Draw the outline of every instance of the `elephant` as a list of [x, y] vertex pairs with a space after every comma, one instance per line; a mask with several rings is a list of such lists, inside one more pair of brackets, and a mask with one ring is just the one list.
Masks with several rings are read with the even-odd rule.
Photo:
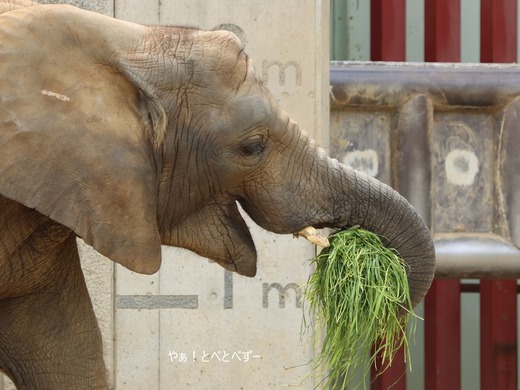
[[99, 330], [81, 269], [76, 244], [76, 236], [110, 259], [137, 273], [154, 274], [161, 266], [161, 244], [185, 248], [216, 262], [226, 269], [248, 277], [255, 277], [257, 260], [255, 244], [239, 209], [239, 204], [257, 225], [276, 234], [294, 234], [307, 227], [339, 229], [357, 225], [383, 236], [386, 244], [396, 249], [406, 262], [412, 303], [416, 304], [425, 296], [434, 276], [435, 256], [431, 232], [413, 207], [390, 187], [328, 157], [280, 107], [263, 84], [235, 34], [225, 31], [207, 31], [183, 27], [143, 26], [66, 5], [38, 5], [22, 0], [0, 1], [0, 159], [0, 367], [20, 389], [108, 389]]

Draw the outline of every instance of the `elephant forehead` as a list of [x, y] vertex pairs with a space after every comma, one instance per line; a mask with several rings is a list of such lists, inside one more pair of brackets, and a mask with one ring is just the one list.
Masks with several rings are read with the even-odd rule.
[[232, 116], [232, 127], [237, 128], [249, 128], [260, 125], [270, 127], [273, 119], [273, 108], [268, 99], [260, 95], [255, 95], [251, 96], [240, 96], [233, 105], [236, 111], [236, 114]]

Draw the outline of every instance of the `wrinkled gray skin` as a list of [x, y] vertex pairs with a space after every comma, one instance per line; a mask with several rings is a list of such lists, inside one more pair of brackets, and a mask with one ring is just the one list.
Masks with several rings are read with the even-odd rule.
[[0, 94], [0, 367], [20, 389], [84, 389], [107, 388], [100, 335], [80, 267], [75, 237], [80, 236], [98, 251], [135, 272], [156, 273], [161, 263], [160, 243], [187, 248], [241, 274], [254, 277], [256, 270], [256, 252], [251, 236], [238, 211], [237, 201], [262, 228], [281, 234], [294, 233], [307, 226], [339, 228], [358, 224], [387, 238], [388, 244], [398, 249], [408, 265], [413, 304], [421, 300], [430, 285], [434, 269], [434, 251], [429, 231], [411, 206], [388, 186], [327, 158], [276, 103], [257, 77], [251, 62], [232, 33], [165, 27], [144, 27], [66, 6], [19, 7], [0, 2]]

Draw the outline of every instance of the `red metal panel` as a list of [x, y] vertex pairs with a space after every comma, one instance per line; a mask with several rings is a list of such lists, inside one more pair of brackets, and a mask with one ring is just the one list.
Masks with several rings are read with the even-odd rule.
[[425, 61], [430, 62], [460, 62], [460, 0], [425, 0]]
[[[371, 0], [371, 60], [376, 61], [406, 61], [406, 40], [405, 36], [406, 28], [406, 0]], [[386, 368], [384, 372], [378, 375], [377, 367], [381, 368], [381, 360], [377, 358], [375, 367], [372, 367], [372, 378], [376, 378], [371, 383], [371, 390], [385, 390], [391, 387], [394, 390], [406, 390], [406, 365], [405, 361], [404, 348], [401, 348], [397, 353], [391, 365]]]
[[371, 0], [371, 60], [376, 61], [406, 61], [406, 40], [405, 36], [406, 26], [406, 0]]
[[481, 62], [492, 63], [500, 62], [507, 63], [517, 62], [517, 0], [481, 0], [481, 29], [480, 58]]
[[[425, 299], [425, 390], [457, 390], [461, 389], [460, 298], [460, 280], [435, 280]], [[425, 60], [432, 62], [460, 62], [460, 0], [425, 0]]]
[[481, 287], [481, 380], [481, 388], [488, 390], [515, 390], [517, 378], [517, 319], [516, 300], [517, 280], [481, 280]]
[[460, 307], [460, 280], [434, 280], [432, 286], [425, 299], [425, 390], [461, 390], [461, 378]]
[[[373, 366], [371, 372], [373, 380], [371, 384], [371, 390], [407, 390], [406, 381], [406, 372], [407, 368], [404, 356], [405, 358], [403, 346], [397, 352], [392, 363], [381, 375], [377, 375], [378, 371]], [[381, 359], [376, 359], [376, 367], [382, 368]]]

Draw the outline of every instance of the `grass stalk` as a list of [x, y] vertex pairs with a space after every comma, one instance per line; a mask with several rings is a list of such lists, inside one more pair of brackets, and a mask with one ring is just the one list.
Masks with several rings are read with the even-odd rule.
[[[304, 328], [311, 328], [315, 337], [315, 346], [322, 345], [313, 363], [313, 370], [325, 383], [325, 388], [335, 388], [341, 382], [343, 387], [348, 384], [358, 389], [361, 383], [352, 383], [360, 369], [365, 377], [370, 371], [370, 367], [376, 363], [376, 355], [381, 358], [378, 369], [383, 372], [402, 345], [405, 349], [405, 357], [410, 365], [408, 345], [406, 330], [408, 321], [415, 317], [413, 313], [408, 285], [406, 264], [395, 250], [385, 247], [377, 235], [362, 229], [355, 227], [335, 232], [329, 236], [330, 246], [322, 250], [312, 261], [315, 265], [316, 269], [302, 289], [304, 297], [308, 303], [311, 321], [307, 321], [304, 313]], [[412, 323], [411, 330], [416, 329]]]

